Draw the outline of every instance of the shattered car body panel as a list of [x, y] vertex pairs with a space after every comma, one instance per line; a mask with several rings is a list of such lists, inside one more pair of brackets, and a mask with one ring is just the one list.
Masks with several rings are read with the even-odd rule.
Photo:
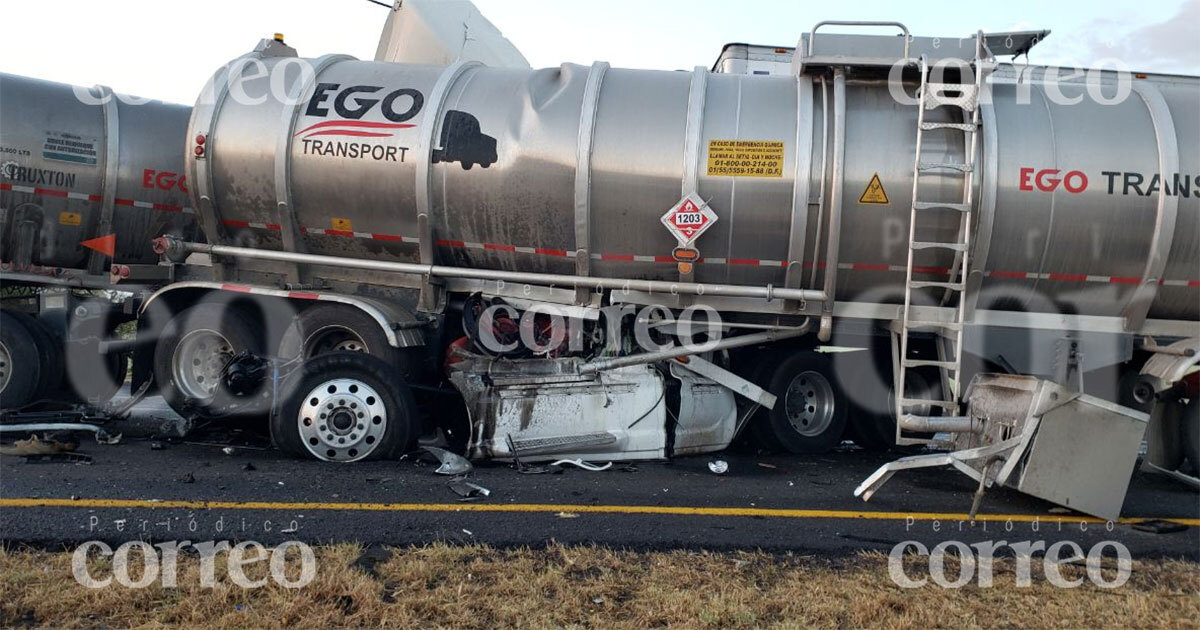
[[467, 452], [470, 459], [519, 459], [532, 462], [569, 458], [621, 461], [659, 459], [679, 454], [708, 452], [724, 449], [734, 437], [738, 414], [732, 391], [698, 374], [673, 366], [667, 375], [653, 365], [636, 365], [583, 374], [577, 372], [582, 360], [573, 358], [500, 361], [485, 357], [473, 357], [454, 365], [449, 379], [465, 398], [472, 428]]

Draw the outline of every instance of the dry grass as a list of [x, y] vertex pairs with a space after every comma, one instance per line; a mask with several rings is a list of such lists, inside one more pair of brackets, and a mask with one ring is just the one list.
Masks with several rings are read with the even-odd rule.
[[[22, 550], [0, 551], [0, 626], [111, 627], [177, 625], [215, 627], [337, 626], [446, 627], [706, 627], [809, 626], [929, 628], [934, 627], [1102, 627], [1197, 628], [1200, 617], [1200, 572], [1196, 564], [1174, 561], [1137, 562], [1127, 585], [1110, 591], [1089, 585], [1075, 589], [1056, 589], [1045, 582], [1036, 563], [1032, 588], [1015, 588], [1011, 562], [997, 561], [995, 587], [948, 590], [932, 587], [908, 591], [895, 586], [887, 576], [885, 556], [871, 553], [837, 562], [786, 555], [692, 552], [647, 553], [552, 545], [542, 550], [497, 550], [482, 546], [455, 547], [443, 545], [396, 549], [375, 567], [375, 575], [351, 565], [360, 554], [358, 546], [342, 545], [317, 548], [319, 570], [313, 583], [295, 592], [272, 585], [248, 591], [232, 584], [224, 570], [224, 555], [217, 562], [218, 585], [210, 590], [199, 586], [197, 557], [180, 557], [179, 587], [83, 589], [71, 577], [70, 554]], [[112, 574], [106, 558], [92, 560], [96, 578]], [[249, 577], [266, 574], [256, 565], [246, 569]], [[1064, 575], [1083, 575], [1082, 568], [1066, 567]]]

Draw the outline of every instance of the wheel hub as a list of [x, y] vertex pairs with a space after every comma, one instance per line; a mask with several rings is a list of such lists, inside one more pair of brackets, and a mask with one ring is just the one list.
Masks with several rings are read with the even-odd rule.
[[369, 352], [367, 345], [359, 335], [352, 330], [339, 326], [328, 326], [310, 335], [304, 350], [304, 356], [309, 358], [336, 351]]
[[351, 462], [366, 458], [380, 445], [387, 428], [388, 418], [386, 408], [378, 392], [365, 383], [356, 379], [341, 378], [325, 381], [308, 392], [296, 418], [300, 437], [308, 451], [317, 458], [326, 461]]
[[11, 354], [8, 348], [2, 343], [0, 343], [0, 391], [6, 389], [11, 376], [12, 366]]
[[830, 425], [834, 415], [836, 402], [834, 398], [832, 386], [823, 374], [813, 371], [805, 371], [795, 376], [789, 384], [785, 394], [785, 410], [789, 424], [798, 433], [806, 437], [813, 437], [824, 433]]
[[177, 387], [188, 397], [201, 400], [207, 400], [213, 397], [219, 384], [221, 372], [234, 354], [232, 346], [226, 338], [216, 331], [208, 329], [190, 331], [178, 344], [172, 358], [172, 371]]

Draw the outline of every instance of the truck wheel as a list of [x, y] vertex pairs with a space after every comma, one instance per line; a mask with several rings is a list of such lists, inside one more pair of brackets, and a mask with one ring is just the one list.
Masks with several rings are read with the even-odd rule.
[[1192, 398], [1184, 408], [1180, 420], [1180, 434], [1183, 444], [1183, 451], [1193, 470], [1200, 472], [1200, 396]]
[[117, 337], [109, 315], [113, 305], [99, 301], [100, 315], [89, 317], [78, 317], [71, 322], [69, 338], [73, 341], [66, 345], [67, 357], [67, 385], [78, 399], [94, 404], [101, 404], [110, 401], [124, 383], [128, 366], [129, 352], [111, 352], [106, 355], [100, 353], [99, 345], [102, 340], [111, 340]]
[[55, 398], [61, 387], [65, 364], [63, 344], [60, 338], [52, 332], [50, 328], [38, 318], [25, 313], [10, 311], [10, 315], [19, 320], [29, 332], [35, 343], [37, 350], [37, 360], [39, 364], [39, 377], [32, 401]]
[[222, 388], [220, 376], [225, 364], [236, 354], [242, 351], [262, 353], [262, 337], [257, 326], [235, 307], [221, 304], [202, 304], [187, 309], [171, 320], [156, 346], [154, 358], [154, 377], [166, 402], [180, 415], [203, 415], [231, 402], [233, 397]]
[[[854, 415], [854, 441], [861, 447], [870, 451], [905, 450], [895, 444], [896, 417], [893, 387], [888, 387], [885, 406], [880, 409], [865, 410]], [[933, 399], [940, 399], [941, 395], [940, 376], [936, 368], [923, 368], [909, 371], [905, 386], [908, 398]], [[923, 406], [913, 410], [919, 415], [938, 415], [942, 409], [933, 409]], [[932, 434], [915, 434], [919, 438], [931, 438]]]
[[40, 376], [40, 364], [37, 345], [32, 334], [21, 320], [7, 311], [0, 311], [0, 408], [19, 408], [32, 400], [37, 390]]
[[775, 408], [766, 412], [766, 427], [782, 448], [792, 453], [819, 453], [828, 451], [840, 443], [846, 427], [847, 405], [844, 393], [831, 375], [828, 357], [812, 352], [802, 352], [786, 360], [776, 368], [770, 382], [769, 391], [777, 397]]
[[292, 455], [334, 462], [351, 462], [367, 459], [390, 459], [407, 449], [417, 432], [416, 407], [409, 388], [395, 374], [393, 368], [381, 359], [363, 353], [340, 351], [318, 356], [305, 362], [287, 378], [282, 386], [282, 403], [273, 410], [270, 423], [272, 439], [281, 450]]
[[377, 321], [358, 308], [342, 304], [316, 304], [302, 311], [284, 333], [280, 343], [279, 356], [286, 359], [302, 358], [306, 360], [325, 354], [341, 351], [360, 352], [381, 358], [400, 372], [401, 377], [406, 378], [412, 373], [410, 354], [390, 345], [386, 335]]

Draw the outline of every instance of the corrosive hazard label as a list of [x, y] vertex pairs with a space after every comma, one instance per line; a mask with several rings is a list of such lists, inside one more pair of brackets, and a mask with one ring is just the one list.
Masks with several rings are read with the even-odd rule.
[[859, 199], [857, 203], [864, 204], [868, 204], [885, 205], [890, 203], [877, 172], [872, 177]]
[[710, 140], [708, 150], [707, 176], [749, 177], [767, 177], [778, 178], [782, 177], [784, 154], [784, 143], [779, 141], [736, 140]]

